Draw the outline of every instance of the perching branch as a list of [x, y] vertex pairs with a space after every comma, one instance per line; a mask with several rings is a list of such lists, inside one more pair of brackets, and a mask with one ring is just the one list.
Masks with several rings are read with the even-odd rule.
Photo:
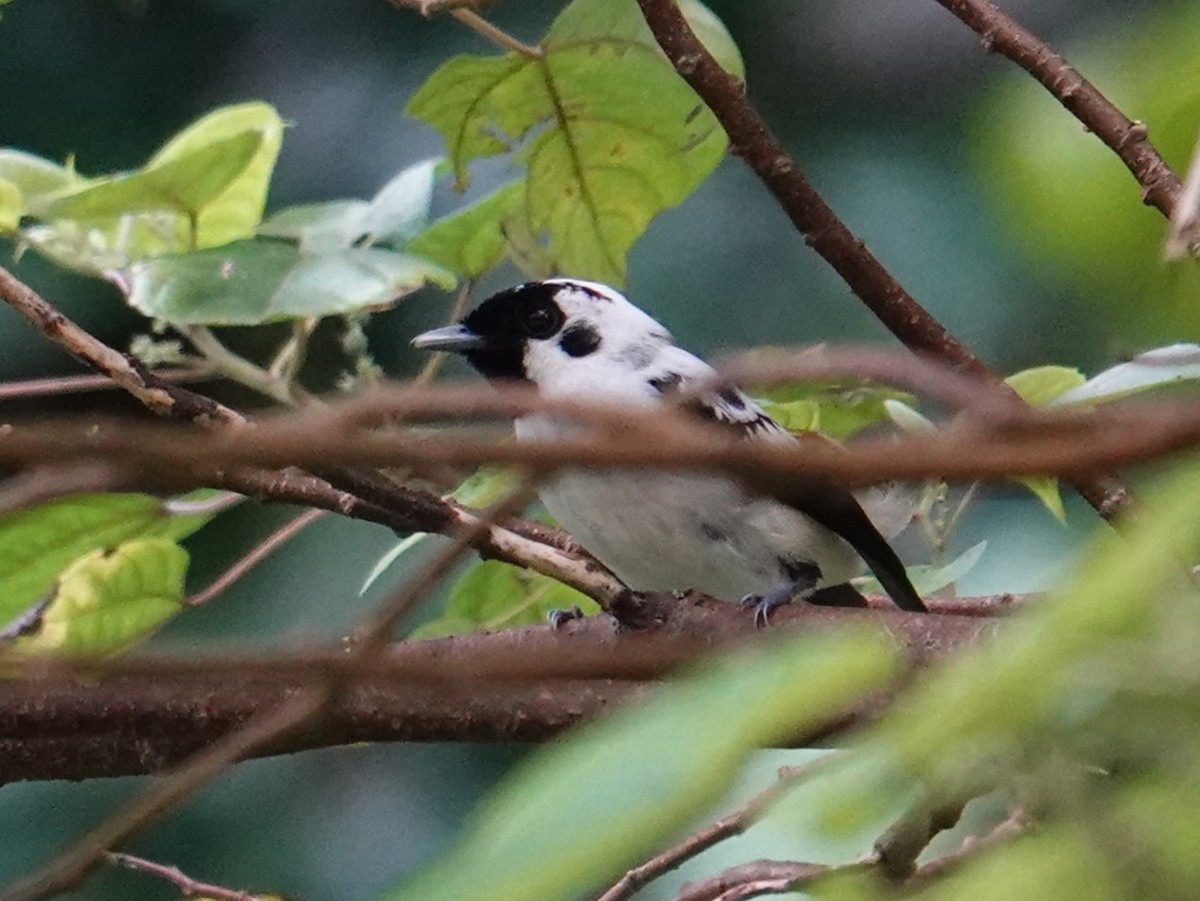
[[980, 35], [983, 50], [1002, 54], [1033, 76], [1068, 110], [1120, 158], [1142, 188], [1142, 199], [1171, 219], [1182, 189], [1181, 180], [1166, 163], [1148, 138], [1148, 130], [1144, 124], [1131, 120], [1050, 46], [987, 0], [935, 0]]
[[[245, 756], [262, 756], [365, 741], [540, 741], [650, 690], [653, 683], [699, 657], [761, 640], [752, 618], [731, 604], [691, 596], [681, 601], [669, 595], [650, 595], [640, 601], [644, 630], [617, 630], [606, 616], [566, 623], [559, 631], [538, 627], [400, 643], [367, 665], [340, 652], [296, 652], [245, 657], [130, 658], [75, 663], [27, 661], [25, 678], [0, 680], [0, 771], [8, 780], [77, 779], [161, 772], [333, 674], [344, 687], [317, 722], [246, 751]], [[796, 604], [775, 611], [771, 630], [817, 631], [853, 626], [881, 631], [917, 668], [994, 636], [1004, 623], [996, 618], [912, 614], [894, 610], [863, 610]], [[804, 747], [867, 721], [885, 708], [885, 697], [843, 712], [809, 733], [791, 737], [791, 743]]]

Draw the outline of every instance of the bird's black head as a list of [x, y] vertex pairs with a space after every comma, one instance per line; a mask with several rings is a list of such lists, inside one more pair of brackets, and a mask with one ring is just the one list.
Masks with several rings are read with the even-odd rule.
[[464, 355], [474, 368], [489, 379], [514, 380], [526, 378], [524, 359], [528, 341], [551, 339], [562, 330], [567, 317], [555, 299], [560, 286], [539, 282], [516, 286], [493, 295], [485, 300], [462, 321], [462, 326], [483, 341], [479, 346], [466, 350]]
[[619, 294], [603, 286], [563, 279], [522, 284], [497, 293], [486, 299], [457, 325], [424, 333], [413, 340], [413, 344], [420, 348], [447, 350], [461, 353], [474, 368], [489, 379], [538, 381], [530, 371], [530, 350], [535, 345], [552, 345], [555, 353], [566, 359], [588, 356], [599, 348], [601, 341], [594, 315], [597, 305], [613, 305], [618, 300], [627, 304]]

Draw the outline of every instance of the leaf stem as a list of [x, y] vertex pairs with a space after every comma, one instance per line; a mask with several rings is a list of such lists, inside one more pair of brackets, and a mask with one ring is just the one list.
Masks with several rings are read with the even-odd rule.
[[520, 54], [533, 59], [543, 59], [544, 53], [540, 46], [526, 44], [487, 20], [472, 10], [456, 8], [449, 11], [451, 16], [502, 49]]
[[224, 592], [277, 549], [289, 541], [310, 525], [326, 515], [328, 511], [313, 508], [299, 514], [269, 536], [226, 570], [205, 588], [185, 599], [183, 603], [183, 607], [197, 607], [205, 604]]

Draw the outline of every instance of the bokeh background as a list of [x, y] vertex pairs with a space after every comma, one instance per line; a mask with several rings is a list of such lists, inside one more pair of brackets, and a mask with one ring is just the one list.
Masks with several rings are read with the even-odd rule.
[[[931, 0], [804, 2], [712, 0], [745, 54], [752, 98], [828, 200], [910, 291], [990, 365], [1005, 372], [1051, 361], [1095, 370], [1145, 347], [1197, 338], [1196, 269], [1161, 265], [1162, 218], [1140, 205], [1136, 186], [1118, 162], [1014, 65], [982, 53], [974, 35]], [[427, 20], [378, 0], [55, 0], [14, 0], [0, 19], [0, 143], [60, 160], [72, 154], [85, 175], [138, 166], [167, 137], [212, 106], [265, 98], [289, 121], [268, 207], [372, 194], [400, 167], [441, 151], [436, 133], [401, 114], [406, 101], [438, 64], [457, 52], [493, 53], [479, 37], [446, 19]], [[446, 845], [474, 803], [527, 748], [399, 745], [319, 752], [240, 766], [137, 842], [133, 850], [219, 883], [318, 899], [365, 899]], [[630, 259], [630, 293], [694, 349], [709, 354], [763, 343], [890, 342], [890, 338], [801, 240], [755, 178], [737, 160], [727, 160], [691, 199], [655, 222]], [[1003, 7], [1058, 47], [1133, 117], [1144, 120], [1170, 163], [1185, 169], [1200, 121], [1200, 12], [1193, 0], [1005, 0]], [[404, 579], [401, 565], [361, 597], [362, 578], [396, 539], [384, 529], [326, 518], [215, 603], [175, 622], [155, 641], [181, 649], [207, 642], [281, 645], [296, 639], [335, 639], [369, 604]], [[1017, 489], [988, 491], [955, 538], [960, 549], [987, 537], [985, 559], [962, 586], [967, 591], [1029, 590], [1049, 584], [1095, 518], [1073, 499], [1063, 526]], [[83, 784], [7, 785], [0, 789], [0, 885], [63, 844], [140, 785], [137, 779]], [[14, 270], [98, 335], [122, 346], [145, 325], [105, 283], [63, 274], [29, 254]], [[243, 506], [193, 538], [193, 580], [199, 586], [288, 516], [288, 511]], [[447, 298], [428, 291], [375, 318], [369, 330], [376, 357], [395, 376], [410, 374], [422, 362], [407, 349], [408, 336], [444, 318]], [[0, 381], [80, 371], [6, 309], [0, 309]], [[488, 15], [524, 40], [536, 41], [562, 4], [556, 0], [501, 0]], [[170, 898], [172, 891], [143, 876], [106, 871], [79, 892], [77, 898]], [[96, 407], [131, 409], [117, 397], [94, 396], [0, 408], [0, 416]], [[508, 176], [501, 164], [479, 166], [472, 192], [483, 193]], [[436, 208], [446, 212], [462, 201], [443, 187]], [[510, 269], [497, 273], [481, 292], [517, 278]], [[255, 336], [237, 335], [238, 348], [254, 353]]]

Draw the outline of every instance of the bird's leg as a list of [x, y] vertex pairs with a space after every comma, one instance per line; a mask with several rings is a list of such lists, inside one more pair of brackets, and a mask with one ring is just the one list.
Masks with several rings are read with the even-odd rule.
[[820, 581], [822, 574], [818, 564], [806, 561], [785, 560], [780, 562], [787, 578], [785, 582], [762, 594], [748, 594], [740, 600], [740, 608], [754, 611], [754, 623], [759, 628], [764, 628], [769, 625], [770, 615], [775, 608], [790, 603], [795, 596], [810, 593]]

